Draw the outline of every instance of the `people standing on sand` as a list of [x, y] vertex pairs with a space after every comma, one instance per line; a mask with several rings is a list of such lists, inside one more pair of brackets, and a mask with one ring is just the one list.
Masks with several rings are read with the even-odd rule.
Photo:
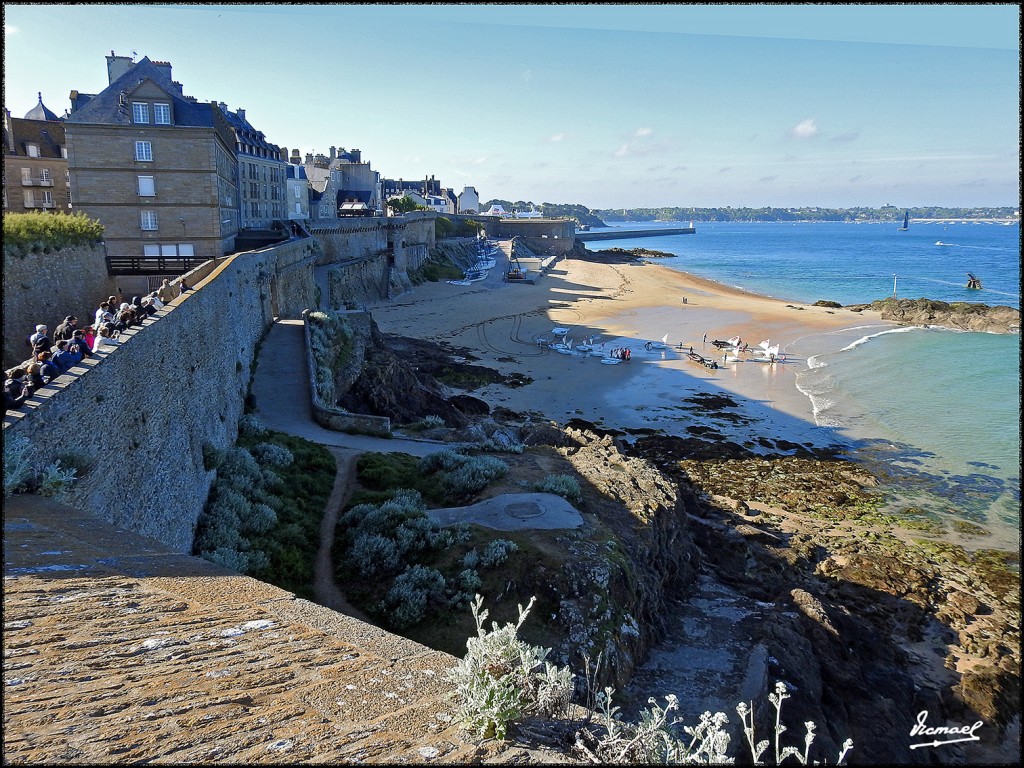
[[706, 344], [707, 340], [707, 335], [705, 332], [703, 336], [702, 343]]

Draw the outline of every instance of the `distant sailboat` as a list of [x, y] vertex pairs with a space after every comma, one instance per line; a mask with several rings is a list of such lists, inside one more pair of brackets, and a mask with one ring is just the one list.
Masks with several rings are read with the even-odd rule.
[[907, 231], [909, 222], [909, 211], [906, 211], [905, 214], [902, 227], [897, 231]]

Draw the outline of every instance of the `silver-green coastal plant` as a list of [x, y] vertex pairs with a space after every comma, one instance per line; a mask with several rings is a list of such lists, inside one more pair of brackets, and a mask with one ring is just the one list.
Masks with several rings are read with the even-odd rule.
[[[460, 704], [458, 715], [461, 726], [478, 738], [504, 738], [511, 723], [528, 715], [541, 714], [553, 717], [567, 713], [575, 682], [571, 672], [545, 661], [550, 649], [531, 646], [518, 638], [518, 632], [535, 601], [533, 597], [525, 609], [519, 604], [519, 620], [500, 628], [493, 622], [490, 633], [482, 626], [489, 612], [481, 610], [483, 599], [478, 593], [471, 606], [477, 628], [477, 637], [468, 638], [466, 655], [449, 674]], [[601, 764], [734, 764], [736, 759], [727, 755], [731, 736], [723, 729], [729, 718], [723, 713], [704, 712], [696, 726], [686, 726], [677, 718], [670, 719], [669, 713], [679, 709], [678, 697], [669, 694], [663, 707], [652, 696], [638, 723], [623, 722], [619, 707], [612, 704], [613, 688], [607, 687], [593, 697], [599, 734], [585, 727], [577, 731], [573, 750], [590, 762]], [[769, 699], [776, 707], [775, 742], [775, 765], [793, 757], [806, 766], [816, 724], [807, 721], [803, 750], [781, 745], [781, 737], [787, 728], [781, 723], [782, 702], [788, 697], [785, 684], [779, 681]], [[755, 740], [752, 705], [742, 703], [737, 707], [755, 764], [765, 764], [761, 759], [770, 742]], [[854, 744], [847, 738], [835, 764], [841, 765]]]
[[535, 713], [558, 717], [567, 711], [574, 686], [574, 677], [568, 669], [560, 668], [545, 660], [550, 650], [529, 645], [518, 638], [518, 632], [534, 603], [534, 597], [524, 609], [520, 604], [518, 622], [500, 627], [494, 621], [490, 633], [483, 627], [489, 611], [481, 610], [483, 598], [477, 593], [471, 605], [478, 636], [467, 639], [467, 653], [449, 673], [449, 679], [454, 682], [459, 703], [458, 717], [462, 727], [479, 739], [492, 738], [504, 739], [510, 722]]
[[[774, 693], [770, 693], [768, 699], [776, 708], [774, 752], [776, 765], [781, 764], [787, 757], [794, 756], [803, 766], [808, 764], [810, 747], [815, 737], [816, 724], [811, 721], [805, 722], [804, 750], [802, 754], [797, 747], [781, 745], [780, 736], [788, 729], [781, 722], [782, 701], [790, 697], [784, 683], [777, 681]], [[742, 702], [737, 707], [737, 711], [741, 718], [743, 728], [751, 750], [755, 766], [764, 764], [761, 757], [770, 744], [768, 740], [763, 740], [755, 744], [753, 717], [753, 702], [749, 706]], [[837, 765], [842, 763], [853, 744], [852, 739], [847, 739], [842, 746], [842, 750], [837, 759]]]
[[335, 405], [335, 374], [342, 351], [349, 343], [353, 334], [346, 318], [334, 310], [328, 312], [316, 311], [309, 313], [308, 318], [310, 345], [315, 367], [314, 383], [319, 397], [324, 403]]
[[69, 491], [76, 479], [77, 470], [72, 467], [63, 467], [59, 459], [41, 468], [34, 467], [28, 456], [29, 442], [25, 436], [19, 435], [9, 438], [5, 434], [3, 449], [4, 475], [4, 497], [8, 497], [14, 493], [26, 491], [49, 497], [58, 496]]
[[535, 491], [554, 494], [562, 497], [574, 504], [580, 504], [582, 500], [582, 493], [580, 485], [576, 478], [567, 474], [551, 474], [533, 485]]

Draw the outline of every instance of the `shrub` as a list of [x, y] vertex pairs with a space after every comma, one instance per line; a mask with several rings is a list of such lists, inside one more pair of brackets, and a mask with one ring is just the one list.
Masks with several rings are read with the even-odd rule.
[[449, 678], [455, 685], [455, 694], [460, 700], [458, 715], [462, 727], [481, 739], [493, 737], [504, 740], [508, 724], [530, 713], [561, 714], [557, 706], [566, 707], [574, 684], [571, 672], [558, 670], [545, 661], [550, 649], [527, 645], [516, 636], [534, 603], [532, 598], [525, 609], [520, 604], [518, 622], [499, 628], [495, 622], [490, 633], [482, 627], [489, 611], [481, 610], [483, 599], [478, 593], [471, 605], [478, 636], [467, 639], [467, 653], [449, 673]]
[[575, 477], [566, 474], [556, 475], [552, 474], [533, 485], [535, 491], [556, 494], [577, 505], [582, 502], [582, 492], [578, 481]]
[[56, 215], [40, 211], [34, 211], [27, 213], [6, 213], [3, 217], [3, 244], [5, 253], [21, 257], [33, 252], [49, 252], [82, 245], [93, 245], [103, 240], [104, 229], [98, 220], [88, 218], [82, 213]]
[[244, 414], [239, 420], [238, 424], [240, 437], [253, 438], [257, 438], [264, 437], [268, 431], [258, 417], [253, 414]]
[[379, 575], [394, 573], [400, 568], [399, 548], [394, 541], [382, 535], [363, 533], [355, 537], [352, 545], [349, 549], [347, 555], [354, 563], [360, 575], [364, 578], [371, 578]]
[[25, 488], [27, 484], [34, 474], [28, 456], [29, 442], [27, 438], [21, 435], [10, 437], [4, 433], [3, 440], [4, 496], [6, 497]]
[[285, 447], [271, 443], [263, 442], [254, 446], [250, 449], [250, 453], [262, 464], [266, 464], [281, 467], [290, 465], [294, 460], [292, 453]]
[[510, 554], [518, 550], [518, 546], [513, 541], [502, 539], [497, 539], [490, 542], [484, 550], [479, 559], [481, 567], [492, 568], [505, 562]]
[[76, 470], [72, 468], [65, 468], [61, 466], [61, 462], [58, 460], [43, 469], [40, 477], [38, 493], [43, 496], [51, 497], [58, 496], [68, 491], [76, 479]]
[[441, 477], [442, 489], [454, 500], [463, 500], [486, 488], [489, 483], [507, 473], [508, 465], [503, 461], [491, 456], [468, 456], [449, 449], [422, 457], [419, 464], [420, 470], [425, 473], [438, 473]]
[[421, 621], [425, 616], [430, 604], [434, 602], [443, 601], [446, 585], [444, 576], [438, 570], [418, 564], [410, 567], [396, 578], [385, 599], [383, 609], [388, 612], [389, 623], [396, 628], [406, 628]]

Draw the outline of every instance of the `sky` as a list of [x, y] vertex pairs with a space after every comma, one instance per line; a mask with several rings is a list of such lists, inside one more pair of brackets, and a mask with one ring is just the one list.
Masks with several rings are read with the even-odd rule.
[[1017, 5], [687, 5], [404, 5], [24, 4], [4, 2], [4, 106], [20, 118], [42, 100], [57, 115], [70, 108], [69, 92], [97, 93], [107, 86], [105, 57], [111, 53], [169, 62], [186, 95], [246, 110], [247, 120], [277, 145], [327, 155], [331, 146], [362, 150], [362, 158], [385, 177], [410, 180], [433, 176], [457, 193], [472, 185], [484, 200], [586, 204], [589, 208], [695, 207], [1020, 206], [1020, 19]]

